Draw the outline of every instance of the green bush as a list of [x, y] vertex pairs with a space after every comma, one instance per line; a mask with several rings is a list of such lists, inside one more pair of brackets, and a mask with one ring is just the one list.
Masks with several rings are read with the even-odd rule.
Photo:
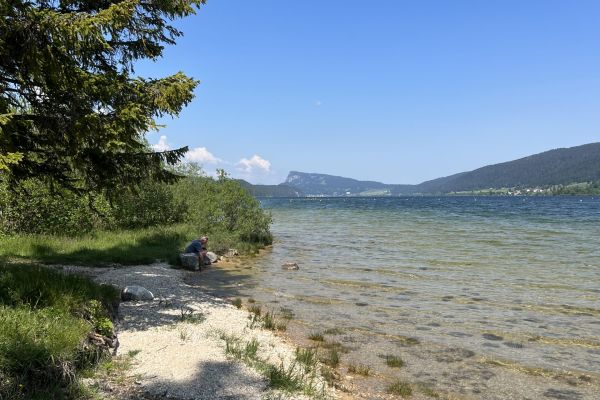
[[114, 221], [114, 227], [121, 228], [143, 228], [153, 226], [169, 225], [178, 223], [183, 221], [185, 208], [185, 204], [175, 201], [172, 186], [166, 184], [154, 182], [146, 182], [135, 190], [122, 190], [120, 194], [113, 202], [113, 208], [112, 213]]
[[101, 195], [78, 195], [70, 191], [59, 188], [52, 189], [38, 180], [30, 179], [10, 191], [7, 183], [0, 180], [0, 233], [9, 234], [21, 233], [32, 234], [59, 234], [74, 235], [100, 228], [106, 225], [107, 220], [102, 218], [110, 218], [110, 206], [107, 200]]
[[162, 228], [183, 224], [189, 227], [194, 234], [183, 241], [188, 241], [202, 234], [210, 234], [212, 251], [220, 253], [234, 247], [243, 252], [251, 252], [272, 242], [272, 237], [269, 228], [272, 221], [271, 216], [261, 209], [259, 202], [253, 197], [236, 181], [230, 178], [222, 171], [217, 179], [205, 176], [197, 165], [185, 164], [177, 171], [185, 177], [171, 185], [153, 182], [144, 182], [137, 188], [115, 188], [109, 202], [109, 196], [99, 193], [81, 196], [64, 189], [52, 190], [40, 181], [28, 180], [15, 190], [9, 190], [6, 182], [0, 181], [0, 233], [12, 235], [19, 234], [42, 234], [80, 237], [84, 233], [155, 227]]

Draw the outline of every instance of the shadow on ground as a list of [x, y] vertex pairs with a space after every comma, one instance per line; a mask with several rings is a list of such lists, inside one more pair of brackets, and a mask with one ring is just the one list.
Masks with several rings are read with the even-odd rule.
[[258, 375], [246, 373], [238, 362], [230, 361], [219, 362], [213, 361], [210, 362], [202, 362], [195, 366], [196, 371], [192, 378], [181, 381], [167, 380], [156, 380], [149, 384], [144, 386], [143, 390], [148, 394], [162, 398], [205, 400], [258, 400], [264, 396], [266, 388], [266, 382]]

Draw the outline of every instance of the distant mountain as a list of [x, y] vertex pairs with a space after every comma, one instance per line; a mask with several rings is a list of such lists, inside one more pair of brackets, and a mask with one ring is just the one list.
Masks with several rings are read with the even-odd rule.
[[382, 183], [370, 181], [359, 181], [354, 179], [315, 173], [304, 173], [296, 171], [291, 171], [288, 176], [284, 184], [298, 189], [307, 194], [340, 196], [348, 194], [358, 194], [369, 191], [380, 191], [384, 194], [389, 194], [388, 185]]
[[600, 181], [600, 142], [569, 148], [555, 149], [516, 160], [487, 166], [468, 172], [464, 172], [424, 182], [417, 185], [392, 185], [371, 181], [363, 181], [331, 175], [291, 171], [283, 184], [309, 195], [340, 196], [351, 195], [355, 196], [431, 194], [479, 190], [493, 188], [531, 187], [557, 185], [566, 185], [578, 182]]
[[438, 192], [465, 191], [490, 188], [515, 187], [524, 186], [529, 187], [555, 185], [564, 185], [576, 182], [586, 182], [600, 180], [600, 142], [575, 147], [555, 149], [516, 160], [487, 166], [469, 172], [461, 173], [421, 183], [418, 187], [420, 192], [427, 193]]
[[256, 197], [300, 197], [305, 195], [299, 190], [284, 184], [274, 185], [254, 185], [244, 180], [238, 179], [237, 181], [241, 184], [242, 188], [243, 187], [250, 192], [250, 194]]

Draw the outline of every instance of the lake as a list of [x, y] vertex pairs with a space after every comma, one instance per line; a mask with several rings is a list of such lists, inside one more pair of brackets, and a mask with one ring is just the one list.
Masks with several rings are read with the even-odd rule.
[[[329, 338], [346, 345], [345, 362], [368, 365], [380, 379], [352, 378], [351, 384], [360, 392], [380, 393], [389, 379], [400, 378], [415, 383], [424, 399], [429, 390], [472, 398], [498, 399], [521, 398], [597, 399], [600, 364], [600, 197], [384, 197], [380, 198], [307, 198], [261, 199], [262, 206], [273, 214], [274, 246], [244, 267], [247, 274], [241, 292], [280, 313], [293, 312], [295, 328], [289, 331], [297, 340], [309, 333], [337, 329]], [[385, 356], [398, 353], [407, 365], [398, 370], [385, 366]], [[280, 268], [284, 262], [296, 262], [300, 268], [295, 272]]]

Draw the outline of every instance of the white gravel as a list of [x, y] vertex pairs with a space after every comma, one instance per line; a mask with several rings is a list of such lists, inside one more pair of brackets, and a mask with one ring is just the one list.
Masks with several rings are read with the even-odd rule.
[[[239, 337], [246, 341], [255, 338], [260, 342], [258, 355], [276, 365], [293, 363], [295, 347], [269, 331], [258, 328], [251, 328], [247, 312], [236, 308], [220, 299], [203, 294], [197, 289], [186, 285], [183, 281], [186, 274], [198, 274], [190, 271], [172, 269], [162, 262], [150, 265], [101, 269], [73, 267], [63, 267], [92, 275], [96, 281], [115, 285], [121, 288], [128, 285], [143, 286], [154, 294], [156, 300], [147, 302], [124, 302], [120, 305], [117, 329], [120, 345], [117, 354], [135, 354], [133, 367], [128, 371], [144, 394], [151, 398], [199, 399], [300, 399], [306, 396], [274, 392], [268, 389], [266, 380], [258, 373], [241, 362], [225, 356], [225, 342], [221, 338], [222, 333]], [[199, 318], [201, 322], [182, 322], [182, 313]], [[327, 396], [336, 397], [330, 390]]]

